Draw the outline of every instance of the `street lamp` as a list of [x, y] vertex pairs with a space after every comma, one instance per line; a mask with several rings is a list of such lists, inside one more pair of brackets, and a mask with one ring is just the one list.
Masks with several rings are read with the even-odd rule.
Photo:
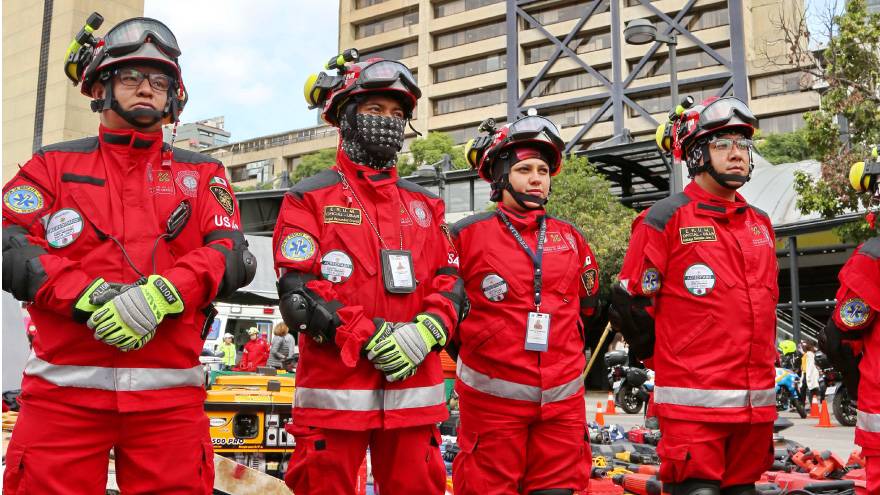
[[[635, 19], [626, 24], [624, 31], [624, 37], [628, 43], [636, 45], [641, 45], [653, 42], [659, 42], [667, 44], [669, 52], [671, 88], [671, 106], [673, 107], [678, 104], [678, 93], [676, 56], [677, 36], [674, 29], [668, 36], [660, 33], [654, 24], [646, 19]], [[674, 165], [671, 174], [671, 185], [672, 193], [680, 192], [683, 188], [682, 180], [680, 171]]]

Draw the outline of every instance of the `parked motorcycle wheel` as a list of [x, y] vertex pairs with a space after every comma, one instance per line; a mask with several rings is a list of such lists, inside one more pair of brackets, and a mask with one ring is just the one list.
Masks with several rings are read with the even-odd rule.
[[791, 397], [789, 392], [787, 388], [781, 387], [780, 388], [776, 395], [776, 403], [777, 411], [786, 411], [790, 408]]
[[617, 405], [623, 409], [627, 414], [636, 414], [640, 412], [644, 403], [643, 400], [637, 396], [638, 390], [631, 387], [622, 387], [617, 393], [616, 397], [615, 397]]
[[841, 425], [851, 427], [856, 425], [857, 419], [857, 415], [856, 404], [849, 397], [845, 387], [841, 385], [837, 390], [834, 396], [832, 408], [835, 418]]
[[801, 418], [803, 419], [807, 418], [808, 414], [805, 408], [805, 406], [800, 397], [796, 399], [792, 399], [796, 410]]

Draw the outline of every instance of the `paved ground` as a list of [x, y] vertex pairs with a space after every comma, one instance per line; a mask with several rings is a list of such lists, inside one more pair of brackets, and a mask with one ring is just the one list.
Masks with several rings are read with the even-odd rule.
[[[781, 416], [790, 420], [795, 424], [781, 433], [783, 437], [796, 441], [815, 450], [830, 450], [845, 460], [855, 447], [853, 441], [855, 427], [841, 427], [830, 413], [831, 422], [834, 427], [828, 428], [820, 428], [813, 426], [818, 423], [818, 419], [801, 419], [797, 413], [781, 413]], [[605, 417], [606, 424], [619, 424], [625, 429], [645, 423], [642, 414], [628, 414], [617, 408], [617, 414]], [[607, 393], [597, 392], [587, 392], [585, 399], [588, 421], [594, 420], [597, 408], [597, 402], [601, 402], [604, 409], [607, 399]]]

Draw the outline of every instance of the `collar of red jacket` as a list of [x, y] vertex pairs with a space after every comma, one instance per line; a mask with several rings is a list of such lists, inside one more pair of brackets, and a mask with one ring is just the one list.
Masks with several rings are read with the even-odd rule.
[[155, 152], [161, 150], [163, 142], [163, 135], [161, 131], [151, 132], [141, 132], [134, 129], [110, 129], [100, 124], [99, 131], [99, 138], [101, 146], [117, 151], [124, 151], [137, 153], [146, 152]]
[[527, 212], [519, 212], [505, 206], [500, 202], [497, 203], [497, 208], [503, 211], [507, 216], [511, 223], [518, 231], [529, 230], [536, 230], [538, 227], [538, 221], [542, 218], [546, 216], [546, 212], [543, 208], [539, 209], [530, 210]]
[[697, 214], [713, 217], [724, 218], [730, 218], [736, 215], [744, 213], [749, 209], [749, 205], [740, 193], [735, 193], [735, 199], [731, 201], [725, 199], [714, 195], [704, 190], [695, 182], [691, 182], [684, 188], [684, 193], [693, 200], [697, 202], [696, 209]]
[[373, 188], [391, 184], [396, 184], [398, 177], [398, 172], [396, 166], [389, 169], [380, 171], [367, 166], [356, 163], [350, 159], [340, 146], [337, 150], [337, 158], [336, 162], [339, 169], [345, 174], [346, 178], [349, 182], [358, 184], [365, 187], [372, 186]]

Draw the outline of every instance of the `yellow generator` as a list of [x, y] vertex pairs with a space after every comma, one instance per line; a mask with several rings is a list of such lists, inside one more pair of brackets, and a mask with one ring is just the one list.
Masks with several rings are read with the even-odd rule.
[[283, 427], [290, 421], [293, 396], [293, 378], [252, 375], [218, 377], [208, 392], [205, 407], [209, 420], [214, 452], [257, 470], [282, 478], [286, 470], [288, 461], [295, 445], [294, 439]]

